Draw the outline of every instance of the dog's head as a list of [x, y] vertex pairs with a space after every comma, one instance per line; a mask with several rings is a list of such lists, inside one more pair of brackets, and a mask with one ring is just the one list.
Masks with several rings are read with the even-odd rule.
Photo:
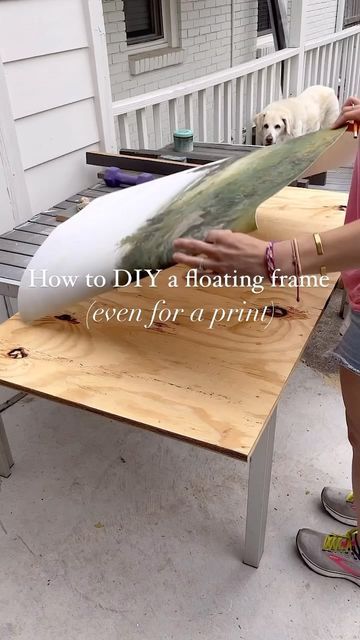
[[256, 127], [256, 135], [258, 143], [266, 146], [275, 144], [292, 135], [292, 120], [291, 115], [288, 111], [268, 108], [266, 111], [260, 113], [255, 116], [254, 120]]

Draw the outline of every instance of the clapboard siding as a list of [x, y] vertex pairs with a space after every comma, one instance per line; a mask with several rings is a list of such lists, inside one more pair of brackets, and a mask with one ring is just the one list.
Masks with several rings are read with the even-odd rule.
[[30, 58], [57, 52], [80, 48], [88, 45], [88, 40], [82, 0], [0, 0], [0, 56], [4, 62]]
[[78, 192], [84, 189], [96, 181], [96, 169], [85, 164], [85, 155], [87, 151], [99, 151], [99, 144], [95, 144], [60, 157], [45, 164], [39, 165], [26, 171], [25, 177], [33, 210], [38, 213], [45, 210], [53, 205]]
[[23, 165], [25, 170], [46, 162], [99, 141], [99, 135], [93, 98], [81, 101], [27, 117], [16, 121], [16, 128]]
[[[13, 144], [6, 146], [13, 150], [21, 170], [20, 175], [27, 201], [31, 204], [22, 208], [19, 216], [13, 208], [13, 221], [17, 223], [85, 188], [96, 181], [96, 168], [86, 166], [85, 152], [89, 149], [113, 151], [116, 143], [111, 104], [111, 93], [107, 60], [105, 32], [101, 0], [0, 0], [0, 70], [5, 88], [8, 107], [6, 119], [0, 118], [0, 141], [2, 130], [11, 130]], [[7, 182], [11, 183], [12, 193], [18, 193], [19, 177], [9, 173]], [[4, 210], [6, 203], [0, 200], [0, 210]]]
[[[94, 96], [94, 90], [88, 49], [84, 48], [30, 59], [12, 62], [5, 65], [5, 72], [10, 100], [14, 118], [17, 119]], [[35, 80], [36, 78], [36, 90], [34, 90]]]

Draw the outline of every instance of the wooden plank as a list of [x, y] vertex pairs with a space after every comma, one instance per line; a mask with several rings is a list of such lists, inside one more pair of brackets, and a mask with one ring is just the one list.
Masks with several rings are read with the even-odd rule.
[[67, 200], [60, 203], [56, 205], [56, 208], [67, 209], [74, 206], [74, 204], [79, 204], [83, 196], [81, 194], [77, 193], [69, 197]]
[[54, 227], [58, 226], [55, 219], [55, 216], [46, 214], [38, 214], [34, 216], [33, 216], [29, 222], [41, 224]]
[[40, 246], [45, 240], [46, 236], [42, 234], [30, 233], [25, 231], [19, 230], [13, 230], [1, 236], [1, 239], [5, 238], [6, 239], [25, 243], [27, 244]]
[[51, 216], [53, 218], [56, 213], [56, 207], [52, 207], [54, 208], [49, 208], [43, 211], [39, 212], [40, 213], [35, 215], [43, 214], [49, 216]]
[[[112, 291], [97, 298], [97, 308], [115, 308], [142, 309], [142, 320], [92, 322], [89, 300], [64, 310], [76, 319], [76, 324], [53, 318], [26, 325], [16, 316], [0, 326], [0, 382], [14, 387], [119, 419], [245, 460], [250, 456], [279, 397], [325, 305], [337, 277], [333, 277], [329, 288], [316, 287], [302, 290], [300, 304], [296, 303], [294, 289], [267, 287], [261, 296], [246, 289], [226, 288], [209, 290], [187, 287], [183, 279], [184, 268], [177, 267], [160, 273], [156, 288], [151, 288], [145, 279], [141, 288], [129, 287], [120, 291]], [[320, 231], [343, 222], [343, 214], [336, 208], [343, 195], [287, 188], [263, 204], [259, 222], [260, 233], [264, 232], [264, 221], [276, 215], [271, 231], [272, 238], [281, 218], [280, 232], [284, 235], [285, 219], [290, 238], [300, 231]], [[273, 319], [265, 331], [262, 322], [238, 322], [236, 318], [218, 324], [210, 332], [209, 323], [215, 308], [231, 309], [239, 308], [239, 300], [245, 300], [247, 309], [276, 303], [289, 312], [285, 317]], [[163, 320], [147, 329], [142, 325], [148, 322], [158, 299], [165, 299], [168, 309], [184, 309], [175, 322]], [[28, 351], [28, 357], [17, 360], [7, 357], [8, 352], [19, 344]], [[204, 310], [205, 322], [189, 322], [190, 311], [200, 307]], [[167, 287], [170, 274], [176, 275], [179, 286], [175, 288]]]
[[[90, 145], [99, 141], [99, 134], [93, 98], [56, 108], [21, 119], [16, 122], [16, 128], [24, 169], [28, 169]], [[69, 123], [76, 123], [76, 126], [69, 126]]]
[[15, 267], [17, 266], [12, 266], [4, 264], [0, 264], [0, 280], [3, 279], [9, 280], [16, 281], [20, 282], [22, 277], [25, 270], [25, 268]]
[[122, 188], [120, 187], [108, 187], [104, 182], [102, 183], [97, 183], [97, 184], [90, 187], [89, 188], [93, 190], [109, 193], [111, 193], [118, 189]]
[[14, 253], [17, 253], [21, 255], [31, 256], [35, 255], [38, 248], [38, 245], [23, 242], [19, 242], [2, 237], [0, 237], [0, 250], [7, 251]]
[[105, 194], [101, 193], [99, 190], [87, 189], [86, 189], [79, 192], [80, 197], [87, 197], [93, 199], [100, 197]]
[[45, 225], [35, 223], [27, 222], [14, 228], [15, 231], [20, 231], [28, 233], [33, 233], [42, 235], [46, 236], [50, 234], [54, 227], [50, 227]]
[[5, 265], [18, 266], [16, 267], [26, 268], [31, 259], [31, 256], [22, 255], [18, 253], [11, 253], [7, 251], [3, 251], [0, 247], [0, 264]]
[[126, 170], [130, 170], [142, 172], [148, 172], [163, 175], [169, 175], [177, 172], [186, 170], [192, 167], [196, 167], [196, 164], [171, 161], [167, 161], [151, 158], [109, 154], [105, 153], [86, 152], [86, 164], [105, 167], [114, 166]]
[[60, 210], [56, 217], [56, 221], [60, 224], [60, 223], [64, 222], [78, 213], [78, 211], [73, 211], [73, 212], [62, 210]]
[[[74, 206], [74, 202], [69, 200], [65, 200], [55, 205], [54, 208], [51, 213], [52, 216], [56, 216], [58, 212], [58, 209], [61, 209], [66, 210], [71, 207]], [[81, 196], [79, 196], [78, 199], [79, 202], [81, 197]]]
[[[55, 220], [58, 220], [58, 216], [62, 214], [60, 213], [65, 213], [70, 215], [78, 212], [78, 204], [72, 203], [68, 203], [68, 206], [63, 208], [57, 208], [55, 214]], [[82, 195], [80, 198], [83, 197]]]

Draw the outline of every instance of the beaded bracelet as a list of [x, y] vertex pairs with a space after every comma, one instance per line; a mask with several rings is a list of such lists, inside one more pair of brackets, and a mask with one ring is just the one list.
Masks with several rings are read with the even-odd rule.
[[293, 239], [291, 243], [292, 247], [293, 257], [293, 262], [295, 274], [297, 285], [297, 302], [301, 301], [300, 300], [300, 278], [302, 275], [302, 271], [299, 252], [297, 240]]
[[274, 250], [274, 242], [270, 241], [267, 246], [265, 252], [265, 264], [268, 278], [271, 283], [275, 269]]
[[[296, 239], [291, 241], [292, 255], [293, 258], [292, 263], [294, 267], [294, 273], [296, 278], [297, 290], [297, 302], [301, 301], [300, 300], [300, 278], [302, 275], [302, 271], [299, 252], [298, 244]], [[274, 250], [274, 242], [270, 241], [267, 246], [265, 252], [265, 265], [268, 278], [270, 282], [274, 283], [279, 276], [274, 277], [274, 273], [276, 269], [275, 265]]]

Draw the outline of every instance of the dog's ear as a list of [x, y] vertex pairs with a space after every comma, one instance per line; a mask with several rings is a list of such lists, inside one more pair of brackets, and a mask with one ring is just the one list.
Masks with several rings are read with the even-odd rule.
[[290, 135], [290, 131], [289, 122], [287, 118], [282, 118], [282, 120], [285, 126], [285, 132], [289, 135]]
[[285, 126], [285, 131], [287, 135], [292, 136], [293, 134], [293, 122], [290, 113], [288, 113], [282, 117], [282, 120]]
[[266, 114], [264, 113], [266, 112], [260, 112], [254, 116], [254, 123], [256, 127], [260, 128], [262, 125]]

